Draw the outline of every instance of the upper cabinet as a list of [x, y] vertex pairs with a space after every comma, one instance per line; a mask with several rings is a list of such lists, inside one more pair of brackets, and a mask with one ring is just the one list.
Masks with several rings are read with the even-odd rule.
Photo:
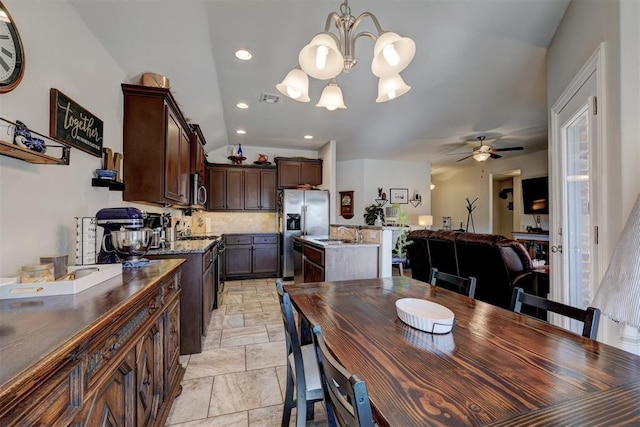
[[238, 166], [214, 165], [207, 167], [209, 178], [209, 197], [208, 210], [213, 211], [276, 211], [276, 170], [272, 167]]
[[206, 182], [205, 159], [206, 158], [204, 148], [206, 142], [199, 125], [192, 123], [191, 127], [193, 131], [191, 135], [191, 174], [198, 174], [202, 178], [202, 182]]
[[123, 84], [124, 102], [123, 165], [125, 189], [122, 200], [136, 202], [148, 202], [169, 205], [187, 206], [189, 202], [190, 140], [191, 130], [169, 89]]
[[316, 186], [322, 184], [322, 159], [305, 159], [277, 157], [275, 160], [277, 169], [278, 183], [278, 188], [294, 188], [301, 185], [307, 185]]

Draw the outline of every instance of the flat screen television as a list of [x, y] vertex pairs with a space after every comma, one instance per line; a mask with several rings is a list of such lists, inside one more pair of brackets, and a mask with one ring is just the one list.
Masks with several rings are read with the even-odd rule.
[[548, 189], [548, 176], [544, 177], [532, 178], [522, 180], [522, 192], [524, 208], [524, 214], [549, 214]]

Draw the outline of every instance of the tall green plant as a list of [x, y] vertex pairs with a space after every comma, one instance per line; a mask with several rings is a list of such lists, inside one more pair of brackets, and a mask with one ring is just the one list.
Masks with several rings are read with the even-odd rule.
[[397, 222], [397, 226], [402, 228], [402, 229], [396, 243], [395, 251], [399, 257], [405, 257], [406, 255], [405, 247], [408, 245], [413, 243], [412, 241], [408, 241], [407, 238], [409, 232], [408, 221], [408, 215], [404, 211], [400, 205], [393, 203], [392, 206], [399, 209], [399, 213]]

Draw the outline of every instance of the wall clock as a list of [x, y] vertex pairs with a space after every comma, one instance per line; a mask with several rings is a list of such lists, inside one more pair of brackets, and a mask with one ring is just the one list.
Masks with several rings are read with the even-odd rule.
[[353, 201], [353, 197], [354, 191], [342, 191], [344, 192], [339, 192], [340, 196], [340, 215], [346, 219], [350, 219], [354, 216]]
[[5, 93], [10, 91], [17, 87], [23, 77], [25, 68], [25, 61], [24, 50], [22, 42], [16, 26], [7, 9], [1, 1], [0, 4], [0, 93]]

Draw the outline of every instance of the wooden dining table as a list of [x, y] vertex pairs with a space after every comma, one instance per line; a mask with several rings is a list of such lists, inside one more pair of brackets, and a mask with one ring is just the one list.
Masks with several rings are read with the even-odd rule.
[[[321, 326], [328, 348], [348, 370], [363, 377], [366, 383], [375, 419], [380, 426], [555, 426], [640, 425], [640, 357], [597, 341], [586, 338], [543, 321], [510, 311], [406, 277], [387, 278], [285, 285], [303, 324]], [[395, 302], [402, 298], [418, 298], [434, 302], [452, 310], [456, 321], [451, 332], [439, 335], [421, 331], [404, 323], [397, 316]]]

